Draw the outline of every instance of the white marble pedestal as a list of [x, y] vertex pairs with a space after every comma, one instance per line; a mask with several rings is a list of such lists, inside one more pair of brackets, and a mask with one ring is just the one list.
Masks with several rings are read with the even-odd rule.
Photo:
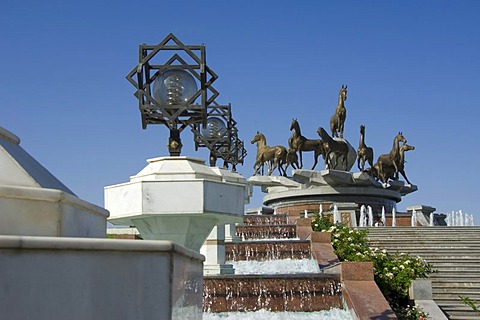
[[[148, 160], [148, 165], [126, 183], [105, 187], [105, 206], [111, 213], [110, 222], [119, 225], [136, 226], [144, 239], [157, 240], [170, 240], [198, 252], [214, 227], [220, 224], [241, 222], [244, 211], [244, 204], [248, 201], [250, 194], [250, 188], [246, 180], [240, 175], [223, 169], [207, 167], [201, 159], [186, 157], [161, 157]], [[223, 239], [216, 239], [224, 242], [224, 232]], [[209, 264], [207, 253], [207, 265]]]

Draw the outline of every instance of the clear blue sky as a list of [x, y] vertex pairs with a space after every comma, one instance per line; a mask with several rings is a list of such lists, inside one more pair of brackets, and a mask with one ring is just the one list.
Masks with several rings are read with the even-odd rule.
[[[20, 136], [22, 146], [80, 197], [98, 205], [103, 205], [103, 186], [127, 181], [145, 166], [145, 159], [165, 155], [168, 130], [161, 125], [142, 130], [133, 87], [124, 78], [137, 62], [138, 44], [157, 44], [171, 31], [186, 44], [207, 44], [207, 63], [220, 76], [214, 86], [220, 93], [218, 103], [232, 103], [234, 116], [249, 154], [240, 172], [246, 177], [252, 175], [255, 147], [249, 142], [258, 129], [265, 134], [269, 145], [287, 145], [290, 121], [296, 116], [306, 137], [317, 138], [316, 129], [320, 126], [326, 127], [336, 105], [338, 90], [342, 84], [348, 84], [347, 116], [345, 136], [356, 149], [358, 145], [360, 123], [366, 125], [366, 143], [374, 148], [376, 155], [389, 152], [394, 135], [400, 130], [416, 150], [407, 154], [406, 172], [410, 180], [419, 187], [419, 191], [406, 197], [397, 207], [403, 212], [408, 205], [422, 204], [434, 206], [440, 213], [455, 210], [476, 214], [476, 224], [480, 223], [479, 198], [480, 120], [480, 1], [142, 1], [25, 1], [3, 0], [0, 5], [0, 69], [2, 73], [0, 88], [0, 125]], [[195, 152], [190, 131], [184, 131], [182, 138], [184, 143], [183, 154], [207, 159], [207, 151]], [[251, 206], [260, 206], [262, 193], [256, 188]], [[306, 154], [306, 167], [312, 164], [311, 154]]]

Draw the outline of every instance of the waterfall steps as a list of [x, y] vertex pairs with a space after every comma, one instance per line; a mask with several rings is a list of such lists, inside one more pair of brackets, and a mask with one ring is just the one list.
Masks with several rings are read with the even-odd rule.
[[[298, 311], [309, 312], [327, 310], [334, 308], [343, 308], [340, 279], [338, 274], [304, 273], [289, 274], [266, 274], [246, 275], [238, 274], [221, 276], [205, 276], [204, 281], [204, 311], [213, 312], [252, 311], [263, 309], [270, 311]], [[291, 223], [286, 215], [247, 215], [244, 219], [244, 224], [236, 227], [236, 235], [243, 240], [236, 242], [226, 242], [225, 247], [226, 262], [231, 261], [264, 261], [284, 259], [312, 259], [312, 246], [310, 240], [300, 239], [298, 232], [298, 226]]]
[[465, 296], [479, 303], [480, 299], [480, 227], [467, 227], [407, 227], [369, 228], [369, 246], [385, 249], [389, 252], [402, 252], [421, 257], [433, 265], [438, 272], [433, 274], [429, 278], [432, 282], [433, 298], [449, 319], [460, 320], [480, 319], [480, 316], [462, 302], [459, 296]]

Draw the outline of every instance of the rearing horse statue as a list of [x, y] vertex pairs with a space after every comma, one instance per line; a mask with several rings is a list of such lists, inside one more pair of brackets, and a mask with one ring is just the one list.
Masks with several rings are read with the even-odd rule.
[[[343, 84], [339, 92], [338, 99], [338, 103], [335, 112], [332, 116], [330, 120], [330, 126], [332, 137], [338, 137], [343, 138], [344, 129], [344, 125], [346, 118], [346, 109], [344, 103], [347, 99], [347, 86]], [[340, 137], [339, 135], [340, 132]]]
[[266, 144], [266, 139], [264, 135], [257, 130], [257, 134], [253, 138], [251, 142], [252, 144], [257, 143], [257, 155], [256, 160], [254, 166], [254, 175], [258, 174], [263, 164], [266, 163], [268, 168], [268, 175], [271, 175], [276, 168], [278, 167], [281, 175], [286, 176], [286, 170], [282, 167], [286, 161], [287, 157], [287, 152], [286, 148], [282, 146], [278, 146], [270, 147]]
[[[342, 159], [342, 163], [344, 167], [347, 167], [348, 145], [343, 141], [337, 141], [330, 137], [324, 128], [319, 127], [317, 131], [318, 135], [322, 138], [323, 142], [324, 154], [325, 167], [329, 169], [333, 169], [339, 164], [339, 160]], [[330, 158], [330, 154], [334, 155]]]
[[299, 154], [300, 162], [299, 166], [301, 170], [303, 166], [302, 152], [314, 151], [314, 163], [311, 170], [313, 170], [318, 162], [318, 157], [324, 154], [323, 143], [321, 140], [316, 140], [308, 139], [302, 135], [298, 121], [296, 119], [292, 119], [291, 125], [289, 130], [292, 131], [292, 135], [289, 139], [289, 147], [300, 153]]

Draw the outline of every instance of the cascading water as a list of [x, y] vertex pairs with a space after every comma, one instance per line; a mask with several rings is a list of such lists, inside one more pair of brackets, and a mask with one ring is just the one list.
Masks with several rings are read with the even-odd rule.
[[321, 273], [318, 263], [315, 260], [308, 258], [303, 259], [284, 259], [276, 260], [256, 261], [252, 260], [248, 261], [227, 261], [228, 264], [232, 264], [236, 274], [293, 274], [316, 273]]
[[340, 280], [337, 275], [321, 273], [317, 261], [312, 258], [311, 245], [310, 241], [300, 240], [292, 230], [285, 217], [279, 214], [270, 216], [247, 216], [243, 226], [237, 228], [237, 235], [246, 240], [236, 243], [226, 243], [226, 263], [234, 265], [235, 275], [205, 277], [204, 302], [204, 319], [208, 320], [225, 319], [266, 319], [270, 320], [279, 319], [352, 319], [350, 313], [342, 309]]
[[220, 313], [208, 313], [204, 314], [203, 320], [259, 320], [263, 319], [274, 320], [288, 320], [292, 319], [299, 320], [348, 320], [352, 319], [351, 315], [347, 311], [339, 309], [332, 309], [328, 311], [312, 312], [270, 312], [265, 310], [261, 310], [254, 312], [242, 312]]

